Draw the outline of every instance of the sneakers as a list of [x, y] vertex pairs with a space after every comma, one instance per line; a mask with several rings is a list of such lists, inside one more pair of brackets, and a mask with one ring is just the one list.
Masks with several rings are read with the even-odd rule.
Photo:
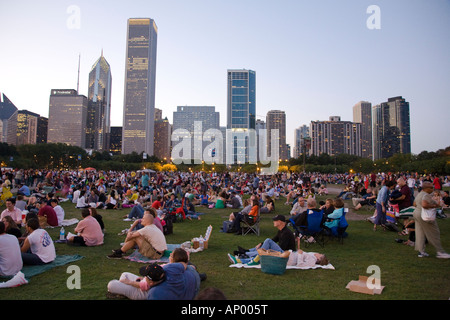
[[123, 252], [119, 249], [115, 249], [117, 250], [113, 250], [113, 253], [107, 256], [108, 258], [113, 259], [121, 259], [123, 254]]
[[255, 257], [252, 260], [246, 264], [249, 266], [255, 266], [260, 264], [260, 257], [259, 255]]
[[230, 262], [233, 264], [241, 263], [240, 259], [239, 259], [232, 255], [228, 253], [227, 256]]
[[450, 254], [443, 252], [439, 252], [436, 254], [436, 258], [444, 259], [448, 259], [450, 258]]
[[[437, 252], [436, 257], [436, 258], [443, 259], [448, 259], [450, 258], [450, 254], [449, 254], [445, 252]], [[418, 257], [420, 258], [424, 257], [428, 257], [429, 255], [428, 253], [424, 252], [419, 252]]]

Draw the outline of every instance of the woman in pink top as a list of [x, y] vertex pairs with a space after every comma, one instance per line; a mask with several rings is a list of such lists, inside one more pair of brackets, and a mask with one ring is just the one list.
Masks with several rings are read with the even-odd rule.
[[103, 238], [104, 236], [102, 231], [100, 225], [96, 219], [90, 215], [90, 210], [86, 208], [82, 210], [82, 214], [83, 220], [80, 221], [74, 231], [79, 235], [66, 239], [70, 242], [84, 246], [97, 246], [103, 244]]

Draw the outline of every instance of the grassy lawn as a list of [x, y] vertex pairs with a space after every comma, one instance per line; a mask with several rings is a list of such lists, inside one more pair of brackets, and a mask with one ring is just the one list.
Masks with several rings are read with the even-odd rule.
[[[241, 300], [295, 300], [300, 299], [359, 300], [363, 299], [376, 300], [447, 300], [450, 296], [450, 260], [435, 259], [435, 249], [431, 246], [427, 249], [431, 257], [419, 258], [412, 247], [396, 243], [393, 239], [401, 237], [394, 232], [378, 230], [374, 232], [371, 224], [366, 221], [350, 220], [348, 230], [349, 236], [342, 245], [336, 241], [328, 241], [323, 249], [316, 243], [304, 250], [325, 253], [336, 270], [287, 270], [284, 275], [278, 276], [263, 273], [258, 269], [241, 269], [231, 268], [226, 254], [237, 249], [238, 245], [249, 248], [269, 237], [273, 237], [276, 232], [271, 219], [275, 213], [262, 215], [260, 236], [253, 235], [239, 236], [219, 232], [223, 221], [228, 219], [231, 209], [211, 209], [197, 208], [197, 211], [205, 212], [201, 220], [186, 221], [174, 224], [174, 233], [166, 237], [168, 243], [181, 243], [205, 233], [207, 226], [212, 225], [213, 229], [208, 249], [191, 255], [191, 261], [198, 267], [199, 271], [207, 273], [207, 280], [201, 283], [201, 288], [212, 287], [220, 288], [226, 295], [228, 299]], [[142, 264], [125, 260], [111, 260], [105, 257], [124, 240], [124, 236], [119, 236], [118, 232], [129, 226], [130, 222], [124, 222], [121, 217], [130, 210], [100, 210], [106, 227], [105, 244], [99, 247], [87, 248], [69, 246], [65, 244], [55, 244], [58, 254], [81, 254], [84, 258], [72, 264], [79, 266], [81, 271], [81, 289], [67, 289], [66, 282], [72, 273], [67, 273], [68, 265], [56, 268], [31, 278], [29, 284], [20, 287], [0, 290], [0, 300], [47, 299], [65, 300], [106, 299], [107, 283], [112, 279], [117, 279], [123, 271], [137, 273]], [[374, 296], [351, 292], [345, 288], [348, 282], [358, 279], [359, 275], [371, 276], [366, 271], [370, 265], [377, 265], [381, 271], [381, 283], [385, 288], [382, 294]], [[450, 219], [438, 219], [441, 232], [441, 239], [445, 249], [450, 252]], [[80, 211], [74, 208], [73, 203], [62, 203], [66, 213], [66, 219], [73, 218], [81, 219]], [[276, 214], [289, 214], [290, 207], [283, 204], [283, 199], [276, 202]], [[59, 235], [59, 228], [47, 229], [55, 241]], [[368, 217], [372, 214], [372, 210], [362, 209], [358, 213]], [[66, 227], [66, 233], [73, 230], [75, 226]], [[352, 206], [347, 201], [346, 206]]]

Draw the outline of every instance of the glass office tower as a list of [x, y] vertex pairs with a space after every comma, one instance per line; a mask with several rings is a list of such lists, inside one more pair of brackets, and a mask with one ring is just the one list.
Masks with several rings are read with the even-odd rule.
[[154, 125], [155, 91], [156, 59], [157, 47], [157, 27], [153, 19], [145, 18], [134, 18], [128, 20], [126, 60], [125, 83], [123, 118], [123, 123], [122, 154], [128, 154], [134, 151], [138, 153], [145, 152], [150, 156], [154, 154]]
[[[228, 89], [227, 100], [227, 129], [231, 130], [232, 135], [227, 135], [227, 145], [229, 149], [234, 154], [229, 154], [232, 163], [236, 163], [241, 164], [245, 162], [249, 162], [249, 148], [256, 148], [256, 140], [252, 142], [252, 138], [249, 135], [249, 129], [255, 129], [256, 117], [256, 76], [255, 71], [243, 69], [227, 70], [228, 81], [227, 84]], [[254, 151], [256, 156], [256, 149]]]
[[112, 82], [111, 69], [109, 64], [103, 56], [103, 51], [101, 57], [94, 63], [89, 74], [88, 103], [86, 126], [86, 148], [102, 151], [108, 150], [108, 141], [110, 130], [111, 95], [111, 84]]
[[87, 97], [83, 95], [78, 95], [77, 91], [72, 89], [52, 89], [51, 91], [49, 108], [48, 131], [47, 143], [63, 143], [84, 148], [85, 144], [85, 133], [87, 113]]

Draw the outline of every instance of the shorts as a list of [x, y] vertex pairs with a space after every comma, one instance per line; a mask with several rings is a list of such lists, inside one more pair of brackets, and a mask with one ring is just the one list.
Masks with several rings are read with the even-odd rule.
[[164, 254], [160, 252], [159, 252], [148, 242], [144, 240], [143, 240], [140, 245], [138, 250], [139, 252], [140, 253], [146, 257], [152, 259], [159, 259]]

